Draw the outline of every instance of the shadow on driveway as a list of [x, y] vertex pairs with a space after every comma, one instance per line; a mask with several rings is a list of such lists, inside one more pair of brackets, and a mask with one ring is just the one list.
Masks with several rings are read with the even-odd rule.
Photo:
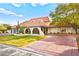
[[68, 46], [77, 47], [76, 36], [71, 35], [67, 36], [63, 35], [64, 36], [60, 36], [56, 35], [58, 36], [54, 35], [50, 37], [42, 40], [43, 41], [47, 42], [54, 43], [58, 45], [64, 45]]
[[71, 49], [66, 51], [65, 51], [58, 56], [79, 56], [79, 52], [78, 49]]

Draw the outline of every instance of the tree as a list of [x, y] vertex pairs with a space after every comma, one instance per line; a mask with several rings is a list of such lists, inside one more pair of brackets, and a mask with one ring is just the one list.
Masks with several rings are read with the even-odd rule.
[[0, 31], [3, 33], [8, 29], [2, 25], [0, 25]]
[[7, 24], [1, 24], [0, 27], [0, 31], [4, 33], [6, 30], [10, 30], [11, 28], [11, 26]]
[[59, 22], [55, 25], [59, 25], [63, 23], [64, 24], [65, 22], [65, 26], [67, 24], [72, 26], [72, 27], [75, 31], [77, 35], [77, 30], [79, 27], [79, 4], [77, 3], [70, 3], [68, 4], [62, 4], [58, 5], [58, 6], [55, 11], [56, 12], [51, 12], [50, 15], [53, 21], [52, 22], [54, 21]]
[[11, 28], [11, 26], [7, 24], [2, 24], [3, 26], [7, 28], [7, 30], [10, 30]]
[[25, 27], [20, 27], [19, 29], [19, 33], [24, 33], [24, 31]]
[[17, 23], [17, 27], [16, 25], [17, 33], [19, 33], [19, 31], [20, 25], [18, 20]]

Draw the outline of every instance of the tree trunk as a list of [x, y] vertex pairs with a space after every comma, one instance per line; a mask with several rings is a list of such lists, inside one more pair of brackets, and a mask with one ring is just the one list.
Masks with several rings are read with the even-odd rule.
[[3, 34], [5, 31], [2, 31]]
[[77, 29], [78, 29], [76, 25], [72, 24], [74, 26], [72, 26], [75, 31], [75, 34], [78, 34]]
[[78, 34], [77, 29], [76, 27], [75, 29], [75, 33]]

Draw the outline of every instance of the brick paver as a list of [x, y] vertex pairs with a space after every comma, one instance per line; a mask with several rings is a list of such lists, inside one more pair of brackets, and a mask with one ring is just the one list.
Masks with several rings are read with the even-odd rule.
[[76, 36], [69, 35], [67, 36], [60, 36], [54, 35], [50, 37], [37, 42], [35, 42], [29, 45], [28, 47], [24, 47], [24, 50], [26, 48], [30, 48], [34, 50], [35, 51], [40, 52], [38, 53], [43, 53], [43, 54], [56, 56], [59, 55], [57, 56], [62, 55], [67, 56], [65, 55], [70, 56], [74, 55], [72, 56], [76, 55], [75, 56], [79, 55], [77, 48], [76, 37]]

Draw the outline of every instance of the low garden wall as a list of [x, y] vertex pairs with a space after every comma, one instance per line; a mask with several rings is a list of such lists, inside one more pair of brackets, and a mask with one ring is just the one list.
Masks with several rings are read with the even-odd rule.
[[7, 33], [0, 33], [0, 36], [4, 36], [11, 35], [13, 34]]

